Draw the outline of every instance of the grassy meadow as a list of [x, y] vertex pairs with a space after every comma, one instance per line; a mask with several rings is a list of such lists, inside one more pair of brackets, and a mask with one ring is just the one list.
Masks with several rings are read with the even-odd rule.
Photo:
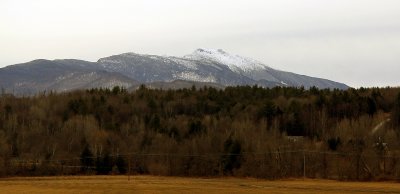
[[127, 176], [67, 176], [63, 177], [28, 177], [8, 178], [0, 179], [0, 194], [29, 193], [29, 194], [38, 193], [44, 194], [61, 193], [71, 193], [75, 194], [82, 193], [145, 193], [205, 193], [209, 194], [220, 193], [235, 193], [239, 194], [252, 193], [273, 193], [277, 194], [288, 193], [302, 193], [306, 194], [315, 193], [339, 194], [346, 193], [400, 193], [400, 184], [393, 182], [341, 182], [328, 180], [296, 179], [270, 181], [250, 178], [187, 178], [173, 177], [151, 176], [132, 176], [129, 181]]

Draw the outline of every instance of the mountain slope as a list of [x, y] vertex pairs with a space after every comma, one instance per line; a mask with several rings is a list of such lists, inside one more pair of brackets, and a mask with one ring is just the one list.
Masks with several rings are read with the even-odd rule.
[[109, 72], [106, 71], [96, 63], [70, 59], [66, 60], [54, 60], [54, 61], [39, 59], [26, 63], [9, 66], [0, 69], [0, 86], [8, 92], [16, 94], [31, 95], [43, 91], [67, 91], [77, 89], [101, 87], [108, 88], [115, 86], [131, 87], [139, 82], [117, 73]]
[[184, 57], [197, 60], [207, 61], [211, 62], [216, 63], [226, 64], [231, 70], [257, 81], [263, 81], [274, 82], [278, 84], [278, 85], [299, 87], [303, 86], [307, 88], [314, 86], [321, 88], [334, 88], [345, 89], [349, 87], [344, 84], [324, 79], [316, 78], [297, 74], [289, 72], [282, 71], [274, 69], [258, 61], [244, 57], [230, 54], [220, 49], [217, 50], [213, 49], [198, 49], [190, 55]]
[[277, 70], [270, 67], [258, 61], [244, 57], [230, 54], [220, 49], [197, 49], [191, 54], [187, 55], [182, 58], [176, 57], [169, 57], [150, 55], [143, 55], [132, 53], [127, 53], [103, 58], [98, 61], [107, 71], [116, 72], [120, 73], [144, 83], [165, 81], [163, 82], [170, 82], [177, 79], [190, 81], [209, 82], [216, 83], [227, 86], [240, 85], [258, 85], [266, 87], [283, 86], [290, 86], [299, 87], [303, 86], [307, 88], [314, 86], [321, 88], [334, 88], [345, 89], [349, 87], [344, 84], [328, 80]]

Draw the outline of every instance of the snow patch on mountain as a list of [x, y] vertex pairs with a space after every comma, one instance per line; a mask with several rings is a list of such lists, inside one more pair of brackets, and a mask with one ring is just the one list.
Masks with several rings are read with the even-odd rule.
[[207, 76], [203, 76], [198, 74], [194, 72], [193, 72], [185, 71], [187, 72], [182, 72], [175, 74], [173, 74], [173, 78], [176, 79], [186, 80], [199, 82], [203, 82], [216, 83], [217, 81], [215, 77], [211, 75]]
[[168, 57], [168, 59], [182, 66], [192, 70], [198, 70], [198, 68], [197, 64], [193, 61], [175, 57]]
[[73, 73], [71, 73], [63, 75], [58, 76], [55, 80], [56, 83], [59, 82], [63, 81], [72, 77], [76, 74], [75, 73], [74, 71]]
[[239, 73], [242, 71], [247, 72], [263, 70], [267, 70], [269, 67], [253, 59], [246, 58], [238, 55], [229, 54], [221, 49], [206, 49], [202, 48], [194, 51], [192, 54], [184, 56], [184, 58], [195, 60], [204, 60], [212, 62], [215, 62], [226, 65], [233, 71]]

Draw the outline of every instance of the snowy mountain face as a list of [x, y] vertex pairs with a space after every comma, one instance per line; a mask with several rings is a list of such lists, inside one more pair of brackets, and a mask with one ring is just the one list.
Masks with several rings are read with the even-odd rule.
[[[230, 54], [220, 49], [197, 49], [192, 53], [183, 57], [160, 56], [154, 55], [144, 55], [133, 53], [128, 53], [102, 58], [95, 62], [90, 62], [79, 60], [70, 59], [62, 60], [36, 60], [26, 63], [8, 66], [0, 69], [0, 86], [9, 92], [13, 92], [19, 94], [34, 94], [40, 91], [48, 90], [59, 91], [67, 91], [77, 89], [102, 87], [103, 88], [109, 88], [115, 86], [122, 86], [126, 88], [134, 88], [141, 84], [146, 84], [152, 87], [158, 86], [167, 88], [186, 87], [196, 82], [200, 82], [206, 85], [215, 86], [257, 85], [265, 87], [283, 86], [284, 87], [291, 86], [298, 87], [302, 86], [306, 88], [314, 86], [321, 88], [332, 88], [345, 89], [349, 87], [344, 84], [324, 79], [306, 76], [274, 69], [258, 61], [237, 55]], [[169, 84], [162, 84], [166, 82]]]
[[133, 78], [143, 83], [158, 82], [170, 82], [176, 80], [183, 80], [201, 82], [205, 82], [218, 83], [224, 85], [238, 85], [253, 84], [254, 80], [231, 71], [227, 65], [205, 60], [198, 60], [187, 58], [171, 57], [167, 57], [151, 55], [142, 55], [131, 53], [124, 53], [126, 54], [116, 55], [98, 60], [98, 63], [108, 71], [113, 72], [117, 72], [129, 77]]
[[242, 57], [238, 55], [233, 55], [226, 52], [221, 49], [198, 49], [189, 55], [186, 55], [185, 58], [202, 61], [208, 61], [212, 63], [216, 63], [223, 64], [229, 67], [230, 70], [241, 75], [243, 75], [257, 81], [262, 80], [273, 82], [279, 82], [279, 80], [275, 79], [268, 71], [273, 69], [253, 59]]
[[192, 53], [192, 54], [184, 56], [184, 58], [191, 59], [191, 60], [208, 61], [212, 63], [218, 63], [227, 65], [231, 70], [237, 73], [254, 71], [265, 70], [269, 67], [255, 60], [243, 57], [236, 55], [232, 55], [226, 52], [221, 49], [197, 49], [197, 50]]

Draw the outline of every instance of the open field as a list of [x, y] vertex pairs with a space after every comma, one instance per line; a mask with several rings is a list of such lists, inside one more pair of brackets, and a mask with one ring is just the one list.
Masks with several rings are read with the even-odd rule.
[[209, 194], [218, 193], [274, 193], [278, 194], [285, 193], [329, 193], [333, 194], [340, 193], [400, 193], [400, 184], [392, 182], [367, 182], [363, 183], [357, 182], [342, 182], [326, 180], [287, 180], [271, 181], [254, 179], [238, 178], [191, 178], [169, 177], [145, 176], [134, 176], [128, 181], [127, 176], [71, 176], [67, 177], [10, 178], [0, 179], [0, 193], [5, 193], [9, 194], [16, 193], [27, 193], [31, 194], [36, 193], [101, 193], [205, 193]]

